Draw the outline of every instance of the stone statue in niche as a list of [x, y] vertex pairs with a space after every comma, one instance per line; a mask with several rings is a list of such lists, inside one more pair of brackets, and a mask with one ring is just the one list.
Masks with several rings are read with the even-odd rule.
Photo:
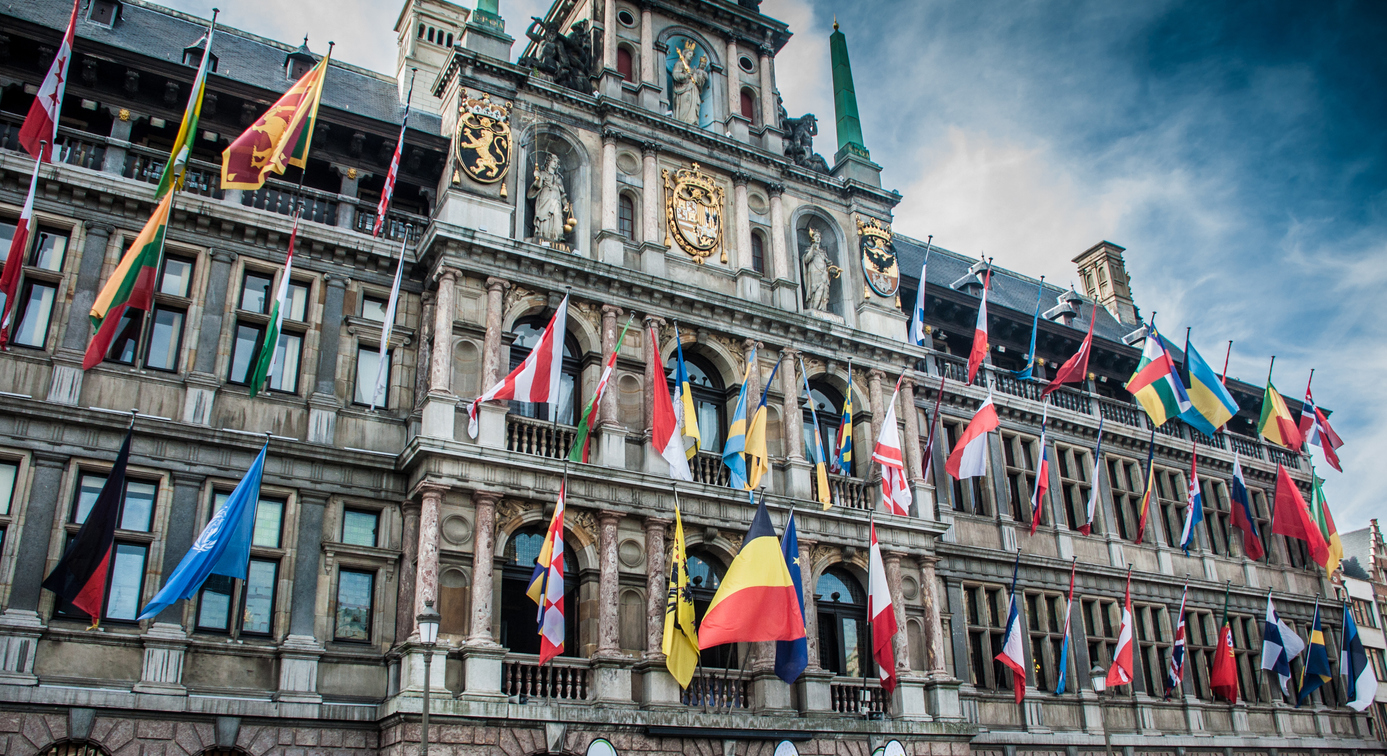
[[806, 230], [811, 244], [801, 257], [804, 270], [805, 294], [805, 305], [808, 310], [827, 311], [830, 297], [830, 280], [841, 275], [841, 269], [833, 263], [823, 246], [821, 234], [812, 228]]
[[576, 224], [563, 182], [563, 176], [557, 155], [549, 154], [541, 167], [536, 167], [533, 180], [527, 192], [527, 199], [534, 200], [533, 229], [534, 239], [543, 242], [561, 242]]
[[695, 44], [691, 41], [687, 41], [682, 50], [677, 48], [678, 62], [674, 65], [672, 73], [673, 83], [673, 116], [676, 120], [695, 126], [699, 125], [699, 118], [702, 102], [702, 91], [709, 78], [709, 64], [706, 56], [701, 56], [697, 66], [693, 66], [690, 62], [695, 52]]
[[796, 119], [782, 118], [783, 129], [787, 136], [785, 150], [785, 155], [798, 165], [820, 173], [828, 174], [830, 170], [823, 156], [815, 153], [813, 149], [813, 137], [818, 135], [817, 118], [812, 112]]

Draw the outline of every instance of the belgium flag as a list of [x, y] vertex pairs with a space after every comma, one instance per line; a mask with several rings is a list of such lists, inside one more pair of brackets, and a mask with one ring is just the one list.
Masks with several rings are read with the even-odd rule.
[[790, 641], [805, 637], [805, 627], [797, 593], [763, 500], [758, 508], [741, 548], [722, 581], [698, 629], [699, 649], [705, 649], [727, 643], [773, 641]]

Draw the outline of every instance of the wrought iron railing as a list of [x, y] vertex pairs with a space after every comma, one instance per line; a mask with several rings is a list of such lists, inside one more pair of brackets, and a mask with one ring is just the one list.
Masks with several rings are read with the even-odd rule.
[[553, 422], [529, 418], [512, 412], [506, 415], [506, 448], [510, 451], [556, 459], [562, 459], [566, 457], [573, 442], [576, 430], [573, 426], [561, 425], [556, 426]]
[[836, 678], [830, 685], [830, 698], [832, 711], [842, 714], [861, 714], [871, 712], [885, 712], [888, 706], [888, 694], [877, 684], [869, 683], [859, 678]]
[[590, 662], [586, 659], [558, 657], [541, 666], [536, 656], [524, 654], [513, 654], [504, 659], [501, 672], [501, 692], [508, 696], [524, 697], [528, 699], [570, 701], [588, 701], [590, 694]]

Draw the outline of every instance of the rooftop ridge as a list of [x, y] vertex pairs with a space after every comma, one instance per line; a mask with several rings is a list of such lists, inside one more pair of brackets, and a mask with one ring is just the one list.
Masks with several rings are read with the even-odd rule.
[[[1048, 290], [1062, 294], [1074, 287], [1062, 287], [1037, 279], [1003, 266], [993, 266], [1005, 271], [1011, 276], [1023, 282], [1036, 285]], [[928, 243], [931, 252], [941, 252], [961, 262], [975, 263], [978, 259], [966, 256], [943, 247]], [[922, 248], [926, 247], [927, 243], [902, 233], [894, 232], [894, 236], [905, 240]], [[1095, 304], [1094, 300], [1075, 290], [1086, 304]]]

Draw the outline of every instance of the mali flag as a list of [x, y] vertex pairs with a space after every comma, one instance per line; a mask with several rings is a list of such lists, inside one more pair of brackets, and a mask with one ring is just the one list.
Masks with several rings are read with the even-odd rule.
[[329, 62], [329, 55], [325, 57], [293, 86], [282, 97], [223, 152], [222, 185], [224, 189], [260, 189], [269, 173], [283, 174], [288, 166], [304, 167], [313, 135], [313, 129]]
[[1238, 406], [1218, 376], [1187, 340], [1185, 348], [1184, 377], [1191, 406], [1179, 416], [1197, 430], [1210, 438], [1238, 412]]
[[699, 648], [704, 649], [723, 644], [740, 642], [791, 641], [806, 637], [805, 626], [796, 589], [763, 500], [758, 508], [739, 552], [730, 566], [705, 614], [698, 631]]
[[129, 308], [148, 312], [151, 308], [156, 276], [160, 264], [173, 196], [171, 191], [160, 201], [151, 217], [129, 248], [97, 297], [90, 311], [90, 316], [95, 332], [83, 359], [83, 370], [90, 369], [104, 360], [112, 342], [119, 331], [123, 316]]
[[1303, 442], [1298, 426], [1288, 409], [1282, 396], [1268, 379], [1258, 426], [1258, 432], [1269, 441], [1289, 449], [1299, 451]]

